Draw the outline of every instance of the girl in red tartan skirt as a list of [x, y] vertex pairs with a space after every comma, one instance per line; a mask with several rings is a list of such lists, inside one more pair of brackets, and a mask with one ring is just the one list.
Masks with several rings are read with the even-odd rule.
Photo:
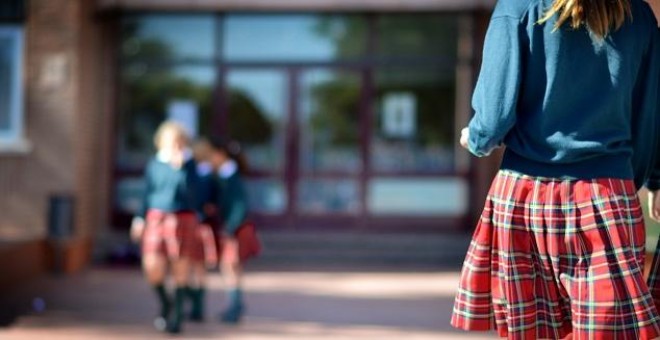
[[227, 307], [220, 315], [220, 321], [225, 323], [234, 324], [240, 322], [245, 310], [242, 287], [243, 265], [239, 247], [239, 235], [242, 230], [247, 227], [246, 223], [248, 208], [247, 196], [241, 174], [246, 171], [247, 163], [241, 152], [241, 146], [236, 142], [215, 136], [210, 139], [211, 150], [208, 159], [216, 170], [219, 194], [217, 203], [221, 223], [220, 248], [220, 265], [226, 286], [229, 303]]
[[[197, 194], [198, 180], [196, 163], [192, 157], [192, 152], [187, 148], [188, 138], [183, 127], [173, 122], [165, 122], [159, 128], [154, 138], [158, 153], [147, 165], [145, 176], [146, 186], [143, 213], [135, 219], [132, 229], [133, 236], [142, 240], [142, 266], [148, 282], [152, 285], [161, 306], [154, 324], [157, 329], [174, 333], [180, 333], [183, 320], [183, 305], [187, 290], [189, 266], [194, 244], [193, 239], [195, 229], [198, 224], [199, 206]], [[168, 272], [172, 273], [175, 289], [173, 298], [168, 292], [165, 286]]]
[[477, 156], [486, 156], [499, 146], [506, 146], [500, 171], [494, 179], [463, 267], [451, 321], [452, 326], [468, 330], [496, 330], [500, 336], [512, 339], [652, 339], [660, 336], [660, 318], [643, 277], [645, 233], [642, 211], [636, 194], [638, 188], [649, 177], [656, 137], [656, 124], [660, 54], [657, 42], [657, 23], [648, 5], [643, 0], [498, 0], [486, 36], [482, 68], [473, 99], [475, 115], [462, 133], [461, 145]]
[[194, 156], [197, 161], [197, 172], [199, 179], [199, 185], [197, 193], [202, 212], [202, 222], [194, 229], [193, 243], [190, 260], [190, 270], [189, 285], [187, 293], [191, 304], [190, 308], [189, 319], [194, 322], [200, 322], [204, 321], [207, 278], [207, 269], [215, 267], [218, 263], [215, 237], [213, 229], [217, 225], [215, 216], [217, 212], [216, 201], [217, 185], [214, 177], [213, 166], [205, 160], [210, 152], [210, 144], [205, 140], [198, 140], [193, 147]]

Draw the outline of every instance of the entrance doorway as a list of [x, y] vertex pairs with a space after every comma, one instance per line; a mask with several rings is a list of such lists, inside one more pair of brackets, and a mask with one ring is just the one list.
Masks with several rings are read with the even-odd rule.
[[[140, 204], [141, 172], [152, 151], [150, 137], [159, 122], [176, 112], [176, 107], [188, 107], [198, 135], [222, 134], [240, 141], [251, 168], [245, 176], [254, 219], [262, 225], [277, 227], [313, 228], [324, 226], [335, 228], [408, 228], [419, 227], [442, 228], [447, 220], [461, 221], [467, 213], [468, 190], [465, 171], [458, 168], [455, 153], [455, 109], [458, 30], [456, 16], [442, 14], [350, 15], [300, 14], [197, 14], [191, 15], [135, 14], [124, 17], [117, 150], [115, 173], [116, 189], [113, 209], [116, 225], [124, 224]], [[195, 45], [190, 44], [190, 36], [197, 37]]]

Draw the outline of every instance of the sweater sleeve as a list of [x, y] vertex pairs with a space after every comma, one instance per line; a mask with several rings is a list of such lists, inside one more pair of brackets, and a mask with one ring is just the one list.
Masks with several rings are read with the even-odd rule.
[[469, 138], [468, 145], [470, 152], [479, 157], [486, 156], [503, 143], [503, 139], [513, 126], [516, 120], [516, 110], [521, 80], [521, 42], [524, 32], [519, 19], [508, 16], [500, 16], [491, 19], [484, 43], [483, 60], [472, 103], [475, 114], [469, 124]]
[[227, 199], [225, 213], [225, 219], [224, 223], [225, 231], [229, 234], [235, 234], [244, 222], [247, 216], [248, 204], [246, 195], [240, 179], [237, 175], [235, 175], [228, 179], [228, 187], [227, 185], [228, 194], [224, 196]]
[[[654, 168], [651, 173], [650, 179], [648, 180], [647, 185], [646, 185], [649, 190], [656, 191], [660, 190], [660, 155], [656, 155], [656, 159], [655, 161]], [[656, 146], [660, 149], [660, 144]]]
[[656, 51], [654, 59], [655, 63], [657, 86], [657, 93], [655, 97], [657, 101], [656, 113], [654, 114], [655, 120], [655, 143], [651, 145], [651, 153], [654, 154], [654, 159], [650, 173], [649, 179], [646, 185], [649, 190], [655, 191], [660, 190], [660, 29], [658, 31], [656, 42]]
[[184, 164], [184, 168], [186, 175], [186, 190], [188, 197], [188, 205], [196, 212], [197, 216], [200, 221], [204, 218], [202, 199], [200, 195], [201, 185], [201, 179], [198, 173], [196, 160], [190, 159]]
[[636, 104], [633, 108], [633, 120], [631, 133], [633, 146], [633, 164], [636, 186], [640, 187], [644, 183], [649, 190], [660, 190], [660, 184], [660, 58], [660, 31], [659, 29], [640, 68], [634, 91], [637, 98]]

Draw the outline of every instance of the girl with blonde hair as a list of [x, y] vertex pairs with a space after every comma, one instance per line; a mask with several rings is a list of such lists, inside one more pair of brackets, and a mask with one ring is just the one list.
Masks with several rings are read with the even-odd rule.
[[[140, 239], [142, 252], [142, 264], [147, 280], [155, 292], [160, 306], [154, 325], [157, 329], [171, 333], [180, 333], [183, 320], [183, 306], [187, 290], [190, 266], [189, 259], [193, 250], [193, 240], [194, 231], [198, 224], [199, 206], [197, 191], [199, 186], [196, 163], [188, 146], [188, 136], [184, 128], [175, 122], [166, 121], [158, 129], [153, 140], [158, 152], [148, 163], [145, 173], [146, 186], [142, 213], [135, 219], [132, 229], [134, 238]], [[172, 276], [175, 288], [173, 297], [166, 288], [166, 280], [168, 271]]]

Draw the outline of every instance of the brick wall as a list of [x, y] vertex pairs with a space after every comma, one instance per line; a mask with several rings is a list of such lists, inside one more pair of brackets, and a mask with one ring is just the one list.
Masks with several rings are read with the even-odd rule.
[[51, 194], [62, 193], [76, 195], [75, 234], [77, 238], [89, 238], [98, 227], [105, 224], [105, 208], [108, 186], [107, 150], [110, 131], [108, 121], [110, 96], [106, 90], [112, 82], [107, 80], [113, 72], [106, 67], [111, 56], [106, 53], [103, 22], [94, 14], [93, 1], [77, 0], [30, 0], [25, 27], [25, 134], [32, 147], [30, 151], [22, 154], [0, 154], [0, 187], [3, 193], [0, 197], [0, 209], [3, 213], [0, 223], [0, 240], [33, 239], [42, 238], [46, 236], [48, 200]]
[[116, 48], [113, 44], [114, 34], [111, 23], [94, 13], [95, 8], [94, 1], [82, 1], [79, 14], [80, 28], [78, 43], [78, 67], [79, 73], [77, 83], [79, 93], [78, 114], [76, 121], [76, 162], [77, 232], [83, 236], [92, 236], [107, 224], [108, 205], [111, 150], [110, 146], [115, 100], [112, 91], [115, 76], [114, 59]]
[[26, 34], [25, 69], [25, 129], [26, 137], [32, 145], [32, 150], [24, 154], [0, 154], [0, 185], [3, 191], [0, 201], [4, 217], [0, 220], [0, 232], [5, 239], [43, 236], [45, 232], [45, 220], [47, 205], [47, 198], [51, 193], [72, 191], [74, 187], [73, 155], [74, 125], [77, 96], [75, 86], [76, 69], [72, 67], [76, 62], [76, 21], [77, 5], [75, 1], [57, 0], [32, 0], [28, 12], [28, 20], [25, 26]]

